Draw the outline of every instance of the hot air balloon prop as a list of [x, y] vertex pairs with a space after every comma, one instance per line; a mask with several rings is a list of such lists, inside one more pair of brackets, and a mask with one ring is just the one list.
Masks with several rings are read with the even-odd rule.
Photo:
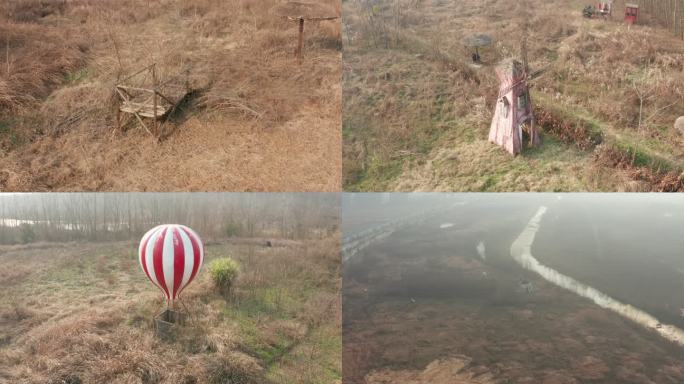
[[184, 314], [176, 311], [176, 304], [180, 299], [181, 292], [190, 284], [200, 271], [204, 258], [204, 249], [201, 239], [193, 230], [186, 226], [173, 224], [165, 224], [152, 228], [142, 237], [139, 247], [139, 260], [142, 270], [148, 278], [162, 293], [166, 299], [166, 310], [158, 315], [156, 321], [158, 327], [165, 322], [167, 327], [174, 323], [183, 323]]

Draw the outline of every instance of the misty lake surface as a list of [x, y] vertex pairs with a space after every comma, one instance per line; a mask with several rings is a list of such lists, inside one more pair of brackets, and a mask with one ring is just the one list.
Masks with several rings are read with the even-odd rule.
[[[684, 368], [684, 348], [665, 336], [664, 330], [674, 329], [677, 336], [684, 327], [684, 196], [670, 195], [586, 194], [454, 194], [407, 200], [401, 197], [386, 202], [343, 199], [342, 224], [344, 237], [419, 212], [431, 212], [423, 218], [400, 225], [367, 246], [345, 262], [343, 279], [345, 361], [352, 383], [363, 382], [363, 374], [386, 366], [421, 369], [436, 359], [453, 354], [465, 354], [486, 368], [496, 367], [515, 380], [545, 380], [551, 373], [591, 382], [642, 382], [633, 375], [642, 375], [663, 383], [679, 383], [684, 377]], [[580, 284], [569, 288], [524, 266], [512, 247], [533, 225], [534, 236], [527, 252], [541, 265]], [[587, 291], [615, 301], [614, 308], [589, 300]], [[650, 321], [637, 321], [618, 309], [632, 307]], [[379, 357], [356, 358], [364, 351], [375, 351]], [[543, 356], [530, 352], [545, 347]], [[633, 361], [643, 361], [642, 369]]]
[[[376, 223], [394, 219], [403, 214], [437, 204], [444, 206], [442, 211], [419, 224], [406, 226], [400, 229], [400, 235], [386, 239], [406, 245], [395, 250], [394, 257], [405, 259], [427, 258], [455, 254], [484, 259], [486, 249], [486, 264], [510, 270], [510, 274], [521, 274], [520, 268], [513, 264], [509, 248], [541, 206], [547, 207], [531, 249], [533, 255], [541, 263], [600, 291], [615, 299], [645, 311], [664, 322], [684, 329], [684, 196], [609, 194], [534, 194], [478, 195], [454, 194], [451, 200], [415, 202], [397, 207], [391, 204], [372, 205], [372, 209], [355, 209], [354, 204], [343, 205], [343, 231], [354, 232], [356, 223]], [[473, 289], [472, 285], [465, 287], [445, 271], [424, 275], [422, 268], [403, 270], [403, 283], [408, 294], [440, 297], [451, 294], [458, 295], [458, 289]], [[372, 270], [372, 265], [360, 261], [345, 271], [345, 278], [362, 278]], [[411, 288], [410, 281], [425, 282]]]

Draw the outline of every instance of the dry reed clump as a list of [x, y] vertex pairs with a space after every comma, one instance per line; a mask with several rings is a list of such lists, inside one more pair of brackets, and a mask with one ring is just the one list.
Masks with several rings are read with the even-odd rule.
[[[50, 382], [61, 383], [67, 379], [85, 383], [143, 383], [232, 382], [250, 384], [261, 383], [263, 369], [255, 359], [236, 351], [236, 336], [231, 329], [221, 325], [217, 317], [207, 313], [206, 305], [195, 306], [198, 322], [179, 330], [171, 344], [157, 340], [153, 337], [148, 318], [144, 323], [130, 323], [128, 319], [135, 310], [131, 304], [116, 304], [105, 310], [93, 309], [68, 314], [64, 317], [43, 317], [11, 341], [22, 344], [22, 348], [3, 355], [12, 367], [18, 367], [30, 361], [30, 370], [18, 373], [22, 377], [31, 377], [27, 382]], [[10, 321], [13, 317], [2, 316]]]
[[304, 246], [298, 246], [276, 251], [272, 248], [256, 248], [250, 247], [248, 253], [238, 259], [240, 264], [244, 266], [233, 291], [238, 298], [250, 295], [250, 290], [255, 287], [267, 285], [268, 277], [278, 275], [285, 279], [289, 279], [296, 278], [302, 270], [302, 266], [300, 262], [299, 251], [303, 250]]
[[214, 7], [216, 3], [215, 1], [207, 0], [184, 0], [180, 2], [179, 12], [180, 16], [185, 17], [203, 17], [207, 15]]
[[[11, 322], [21, 322], [25, 320], [33, 318], [36, 314], [36, 312], [28, 308], [22, 304], [17, 302], [15, 302], [10, 305], [1, 309], [0, 310], [0, 319]], [[15, 277], [17, 280], [26, 275], [22, 276]]]
[[602, 139], [599, 135], [592, 134], [586, 122], [580, 119], [570, 120], [566, 118], [556, 116], [551, 112], [545, 109], [539, 107], [535, 107], [535, 119], [537, 124], [545, 131], [559, 138], [569, 144], [574, 145], [583, 150], [588, 150], [592, 149], [597, 145], [601, 143]]
[[[337, 280], [340, 274], [339, 255], [339, 238], [332, 237], [325, 239], [284, 246], [280, 248], [261, 247], [255, 248], [250, 245], [247, 255], [243, 255], [237, 260], [244, 266], [238, 279], [236, 289], [243, 293], [253, 287], [266, 284], [269, 276], [278, 276], [284, 279], [291, 279], [295, 280], [307, 275], [307, 280], [320, 288], [336, 288]], [[317, 260], [313, 264], [311, 260]]]
[[151, 352], [155, 342], [150, 335], [134, 334], [118, 326], [124, 321], [123, 312], [110, 310], [102, 312], [93, 311], [55, 321], [47, 321], [31, 330], [22, 337], [24, 341], [22, 350], [10, 356], [10, 364], [14, 365], [31, 360], [31, 382], [42, 382], [62, 379], [70, 376], [86, 382], [98, 383], [111, 382], [124, 372], [132, 372], [143, 382], [157, 382], [162, 375], [165, 363], [160, 355]]
[[[307, 105], [331, 102], [329, 100], [319, 100], [317, 96], [328, 93], [323, 79], [329, 79], [331, 68], [323, 67], [304, 67], [293, 68], [291, 58], [274, 58], [267, 55], [238, 59], [233, 55], [228, 55], [222, 62], [231, 64], [219, 66], [219, 71], [209, 89], [198, 98], [199, 105], [210, 110], [232, 112], [244, 117], [264, 121], [266, 125], [281, 124], [293, 118]], [[255, 72], [254, 68], [261, 69]]]
[[63, 0], [7, 0], [4, 11], [4, 13], [11, 20], [19, 22], [34, 22], [51, 15], [58, 15], [63, 14], [67, 7], [67, 2]]
[[331, 322], [336, 323], [338, 319], [338, 314], [341, 313], [341, 302], [339, 294], [328, 292], [319, 292], [314, 294], [306, 301], [299, 317], [299, 321], [305, 324], [309, 327], [317, 327], [322, 324]]
[[0, 35], [4, 36], [7, 41], [3, 44], [6, 48], [2, 67], [0, 71], [0, 111], [7, 111], [15, 114], [28, 111], [44, 98], [48, 96], [55, 87], [67, 81], [69, 75], [84, 65], [88, 47], [83, 43], [76, 43], [72, 41], [64, 43], [62, 37], [56, 29], [23, 24], [11, 24], [0, 20]]
[[564, 40], [558, 50], [564, 66], [555, 66], [547, 77], [541, 79], [540, 83], [547, 91], [564, 94], [578, 104], [617, 126], [626, 128], [639, 126], [640, 93], [645, 97], [644, 109], [641, 120], [642, 125], [654, 126], [671, 125], [673, 111], [679, 106], [684, 106], [682, 90], [677, 85], [684, 79], [682, 69], [684, 54], [679, 40], [663, 39], [656, 31], [649, 29], [632, 30], [628, 34], [618, 29], [603, 30], [583, 30], [576, 35]]
[[[251, 119], [262, 120], [267, 127], [288, 121], [301, 111], [304, 106], [314, 103], [328, 103], [332, 100], [316, 100], [318, 95], [327, 95], [326, 82], [332, 77], [331, 68], [321, 63], [298, 66], [292, 56], [296, 42], [296, 24], [269, 14], [269, 10], [277, 3], [271, 0], [258, 3], [251, 1], [241, 1], [239, 10], [233, 18], [233, 27], [238, 29], [236, 41], [229, 43], [228, 50], [213, 57], [206, 68], [213, 73], [212, 83], [199, 99], [199, 105], [214, 111], [227, 111]], [[340, 23], [335, 21], [306, 24], [306, 50], [313, 45], [319, 45], [326, 49], [341, 50]], [[291, 45], [291, 51], [282, 49]], [[207, 23], [205, 16], [201, 22]], [[212, 20], [210, 14], [207, 20]]]
[[654, 170], [648, 167], [635, 165], [635, 155], [608, 144], [603, 144], [598, 146], [594, 152], [594, 162], [611, 168], [623, 170], [634, 183], [628, 187], [628, 190], [642, 192], [679, 192], [684, 191], [684, 173], [680, 173], [675, 171], [664, 171]]
[[206, 362], [205, 374], [208, 384], [222, 384], [226, 383], [245, 384], [261, 384], [267, 382], [263, 375], [263, 369], [249, 356], [239, 353], [235, 353], [219, 359], [213, 359]]
[[99, 128], [91, 133], [100, 133], [106, 127], [110, 125], [116, 101], [110, 88], [97, 82], [93, 83], [85, 83], [56, 90], [41, 106], [40, 110], [47, 133], [53, 136], [61, 135], [76, 125], [87, 121], [89, 125]]

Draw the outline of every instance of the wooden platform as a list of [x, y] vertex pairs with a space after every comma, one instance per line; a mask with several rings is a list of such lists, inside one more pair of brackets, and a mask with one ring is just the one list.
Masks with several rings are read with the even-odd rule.
[[153, 104], [149, 104], [130, 102], [123, 102], [120, 107], [120, 111], [124, 113], [137, 114], [142, 117], [149, 118], [160, 119], [166, 116], [170, 109], [168, 106], [159, 105], [155, 108]]
[[[119, 98], [119, 105], [117, 113], [117, 125], [119, 130], [123, 130], [123, 121], [126, 115], [133, 115], [146, 131], [160, 140], [164, 134], [164, 124], [167, 118], [174, 112], [187, 96], [190, 91], [188, 83], [188, 71], [185, 71], [185, 78], [181, 75], [174, 76], [162, 82], [159, 81], [155, 63], [131, 75], [116, 85], [115, 89]], [[144, 120], [151, 120], [151, 130]]]

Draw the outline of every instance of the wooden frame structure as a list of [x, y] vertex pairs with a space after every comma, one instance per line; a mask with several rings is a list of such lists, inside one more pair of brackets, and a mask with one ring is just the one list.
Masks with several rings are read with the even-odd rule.
[[[133, 115], [147, 132], [159, 140], [164, 137], [164, 126], [167, 117], [175, 112], [179, 105], [190, 92], [189, 81], [189, 70], [160, 82], [159, 75], [156, 64], [152, 64], [127, 77], [116, 84], [115, 89], [120, 102], [117, 111], [117, 130], [123, 130], [123, 120], [126, 114]], [[151, 120], [151, 128], [145, 123], [145, 119]]]
[[334, 20], [340, 17], [333, 9], [318, 3], [303, 2], [295, 1], [290, 1], [279, 5], [274, 8], [275, 13], [289, 21], [293, 21], [298, 23], [298, 44], [294, 54], [300, 64], [303, 62], [304, 33], [304, 27], [305, 21], [315, 22], [330, 20]]
[[298, 45], [295, 51], [295, 56], [301, 65], [303, 58], [303, 43], [304, 25], [306, 20], [313, 21], [325, 21], [334, 20], [339, 17], [308, 17], [300, 16], [298, 17], [288, 17], [288, 20], [293, 21], [297, 21], [299, 26], [298, 31]]

